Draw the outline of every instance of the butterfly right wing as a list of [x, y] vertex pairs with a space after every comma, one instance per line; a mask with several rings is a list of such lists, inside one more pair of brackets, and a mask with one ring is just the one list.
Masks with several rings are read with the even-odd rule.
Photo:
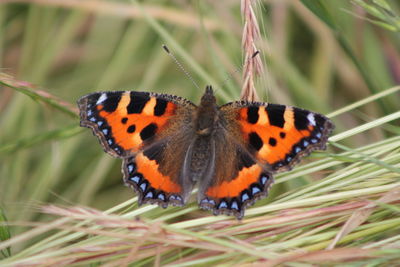
[[325, 149], [328, 137], [334, 126], [332, 122], [323, 115], [294, 107], [256, 102], [238, 101], [220, 107], [221, 117], [220, 115], [221, 125], [215, 135], [214, 153], [215, 161], [215, 171], [200, 184], [199, 197], [200, 207], [213, 210], [214, 214], [232, 214], [240, 219], [244, 214], [244, 209], [257, 199], [266, 195], [273, 182], [272, 174], [292, 168], [300, 159], [315, 150]]
[[308, 155], [315, 150], [324, 150], [329, 136], [334, 128], [334, 124], [324, 115], [295, 107], [268, 103], [239, 101], [226, 104], [220, 108], [223, 114], [235, 114], [235, 121], [240, 129], [240, 137], [253, 156], [259, 161], [268, 165], [273, 173], [290, 170], [302, 158]]
[[273, 177], [268, 167], [258, 161], [235, 137], [235, 131], [239, 129], [231, 125], [230, 131], [220, 130], [213, 145], [214, 149], [215, 167], [213, 172], [210, 177], [200, 181], [198, 198], [199, 206], [203, 209], [212, 210], [215, 215], [224, 214], [233, 215], [240, 219], [244, 216], [244, 212], [247, 207], [253, 204], [256, 200], [266, 196], [270, 188], [274, 182]]

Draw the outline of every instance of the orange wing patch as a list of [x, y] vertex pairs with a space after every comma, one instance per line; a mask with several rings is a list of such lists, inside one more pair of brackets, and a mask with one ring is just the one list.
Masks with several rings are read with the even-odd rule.
[[294, 125], [294, 117], [292, 107], [288, 107], [284, 110], [283, 117], [283, 122], [282, 127], [271, 124], [266, 111], [262, 108], [257, 108], [259, 118], [256, 123], [249, 122], [248, 108], [243, 108], [240, 112], [240, 123], [242, 126], [242, 130], [244, 138], [257, 149], [257, 156], [268, 163], [273, 164], [281, 160], [284, 160], [287, 154], [290, 153], [294, 145], [304, 138], [309, 137], [314, 127], [310, 125], [307, 130], [297, 130]]
[[214, 172], [214, 180], [203, 189], [200, 185], [200, 207], [213, 210], [214, 214], [234, 214], [238, 219], [243, 216], [245, 208], [257, 199], [267, 195], [269, 187], [273, 182], [272, 176], [261, 164], [257, 163], [254, 157], [245, 150], [241, 145], [237, 144], [235, 156], [227, 157], [221, 154], [224, 150], [217, 150], [220, 154], [216, 156], [219, 167], [223, 162], [232, 161], [233, 164], [227, 164], [230, 166], [236, 166], [237, 169], [230, 176], [229, 172], [225, 173]]
[[165, 208], [170, 204], [179, 206], [185, 204], [182, 195], [182, 187], [173, 181], [170, 176], [162, 174], [159, 170], [159, 166], [156, 160], [149, 158], [142, 152], [134, 157], [124, 158], [123, 169], [125, 184], [135, 189], [135, 191], [139, 194], [138, 199], [139, 204], [148, 203], [155, 203]]
[[246, 107], [240, 107], [237, 112], [237, 118], [245, 141], [254, 152], [256, 158], [263, 162], [268, 163], [275, 171], [284, 167], [289, 168], [302, 156], [314, 150], [324, 148], [327, 138], [333, 127], [332, 123], [322, 115], [297, 108], [282, 105], [257, 103]]
[[166, 176], [159, 172], [158, 167], [156, 160], [151, 160], [145, 156], [141, 153], [136, 156], [137, 172], [141, 173], [145, 178], [149, 182], [150, 186], [158, 190], [161, 190], [167, 193], [178, 193], [182, 191], [181, 186], [173, 182], [169, 176]]
[[210, 197], [216, 198], [235, 197], [239, 196], [242, 191], [250, 187], [251, 184], [258, 182], [259, 177], [263, 169], [257, 164], [255, 164], [250, 167], [240, 170], [237, 177], [230, 181], [229, 182], [225, 181], [218, 185], [211, 187], [206, 191], [206, 195]]
[[255, 200], [267, 195], [269, 188], [273, 183], [273, 178], [270, 173], [263, 171], [263, 168], [258, 164], [254, 164], [250, 166], [242, 168], [239, 172], [238, 175], [228, 182], [226, 181], [208, 188], [199, 202], [200, 207], [204, 209], [212, 210], [215, 215], [221, 214], [234, 215], [239, 219], [243, 217], [244, 213], [246, 207], [253, 204]]
[[135, 151], [139, 150], [144, 141], [154, 136], [165, 124], [171, 115], [174, 115], [176, 105], [170, 102], [165, 102], [165, 110], [162, 115], [156, 116], [156, 109], [157, 101], [163, 101], [153, 97], [145, 98], [141, 96], [133, 96], [129, 91], [123, 94], [116, 110], [112, 112], [105, 111], [101, 105], [97, 107], [100, 116], [104, 118], [110, 126], [116, 143], [125, 150], [131, 150]]
[[[118, 157], [124, 157], [129, 155], [130, 153], [139, 151], [143, 146], [144, 142], [149, 142], [165, 127], [168, 120], [176, 114], [176, 110], [178, 106], [176, 102], [172, 102], [172, 96], [152, 94], [145, 92], [121, 91], [113, 92], [95, 93], [82, 97], [78, 102], [80, 110], [81, 122], [81, 126], [92, 128], [93, 132], [98, 136], [106, 152]], [[181, 101], [177, 98], [176, 101]]]

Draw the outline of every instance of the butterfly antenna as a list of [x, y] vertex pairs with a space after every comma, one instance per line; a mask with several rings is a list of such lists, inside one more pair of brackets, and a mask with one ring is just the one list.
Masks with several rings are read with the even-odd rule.
[[[223, 79], [222, 86], [220, 87], [223, 87], [226, 83], [232, 79], [233, 79], [233, 75], [241, 71], [242, 69], [242, 67], [237, 67], [235, 71], [231, 74], [228, 73], [227, 77], [224, 81]], [[258, 51], [254, 52], [252, 56], [247, 60], [246, 64], [250, 61], [254, 59], [257, 55], [259, 55], [260, 52], [257, 50]]]
[[186, 71], [186, 70], [183, 66], [177, 59], [170, 51], [168, 47], [164, 44], [162, 46], [163, 48], [167, 53], [173, 60], [176, 64], [189, 79], [195, 86], [196, 88], [200, 90], [200, 88], [193, 78], [190, 74], [190, 73]]

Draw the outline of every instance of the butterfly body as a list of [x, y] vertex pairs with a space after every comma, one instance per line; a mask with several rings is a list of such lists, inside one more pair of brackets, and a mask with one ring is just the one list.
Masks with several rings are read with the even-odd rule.
[[166, 207], [170, 205], [183, 205], [187, 203], [194, 186], [198, 185], [198, 202], [201, 208], [212, 210], [214, 214], [232, 214], [239, 218], [243, 217], [245, 208], [259, 198], [266, 195], [273, 182], [272, 173], [290, 169], [301, 157], [317, 149], [324, 149], [328, 137], [334, 125], [323, 115], [292, 107], [267, 103], [239, 101], [218, 106], [211, 85], [207, 87], [198, 107], [188, 100], [175, 96], [155, 93], [122, 91], [93, 93], [83, 97], [78, 102], [82, 126], [91, 128], [98, 137], [106, 152], [116, 157], [124, 158], [122, 170], [125, 184], [131, 187], [139, 194], [138, 203], [151, 203]]

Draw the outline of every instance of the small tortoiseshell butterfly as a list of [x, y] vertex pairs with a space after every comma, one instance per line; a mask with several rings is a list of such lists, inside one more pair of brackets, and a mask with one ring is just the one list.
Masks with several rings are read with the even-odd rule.
[[115, 157], [123, 158], [122, 170], [125, 184], [137, 191], [139, 204], [153, 203], [165, 208], [169, 205], [183, 206], [187, 201], [195, 184], [198, 183], [198, 202], [201, 208], [213, 210], [213, 214], [233, 214], [239, 219], [243, 217], [245, 208], [267, 194], [273, 182], [272, 174], [288, 170], [304, 156], [317, 149], [325, 149], [328, 137], [334, 127], [333, 123], [325, 116], [295, 107], [257, 102], [238, 101], [218, 106], [211, 86], [207, 86], [199, 106], [181, 97], [170, 95], [145, 92], [121, 91], [92, 93], [81, 98], [78, 102], [82, 126], [91, 128], [98, 137], [105, 151]]

